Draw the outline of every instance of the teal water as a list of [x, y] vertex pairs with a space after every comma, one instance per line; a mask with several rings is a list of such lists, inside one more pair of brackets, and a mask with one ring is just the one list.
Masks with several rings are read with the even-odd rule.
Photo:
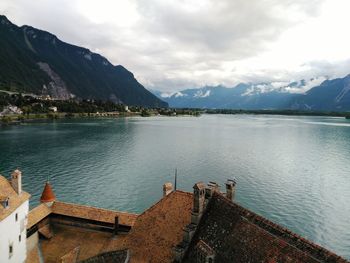
[[61, 120], [54, 122], [25, 124], [0, 128], [0, 173], [8, 177], [11, 171], [18, 167], [23, 171], [24, 189], [32, 194], [31, 207], [35, 206], [38, 202], [45, 181], [48, 175], [59, 200], [140, 213], [162, 197], [162, 183], [173, 180], [174, 168], [178, 168], [178, 188], [191, 191], [193, 184], [198, 181], [215, 181], [223, 185], [227, 178], [235, 177], [238, 181], [236, 200], [246, 207], [350, 259], [350, 121], [342, 118], [316, 117], [259, 116], [249, 115], [205, 115], [199, 118], [191, 117], [165, 117], [110, 119]]

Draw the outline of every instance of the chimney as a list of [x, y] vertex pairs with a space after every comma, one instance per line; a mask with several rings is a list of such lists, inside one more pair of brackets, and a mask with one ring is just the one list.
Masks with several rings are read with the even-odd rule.
[[163, 186], [163, 197], [167, 196], [168, 195], [173, 191], [173, 187], [172, 183], [168, 182], [169, 183], [165, 183]]
[[17, 169], [13, 171], [11, 175], [11, 184], [13, 188], [19, 196], [21, 194], [22, 190], [22, 174], [20, 170]]
[[193, 196], [194, 200], [193, 201], [193, 208], [191, 214], [191, 223], [198, 225], [196, 224], [198, 224], [204, 210], [205, 202], [205, 184], [202, 182], [197, 182], [193, 187], [194, 191]]
[[235, 196], [235, 189], [236, 181], [231, 179], [227, 179], [226, 186], [226, 196], [229, 200], [233, 201]]
[[210, 181], [207, 186], [206, 189], [206, 198], [209, 199], [211, 198], [214, 192], [218, 192], [219, 194], [220, 190], [220, 186], [215, 182]]

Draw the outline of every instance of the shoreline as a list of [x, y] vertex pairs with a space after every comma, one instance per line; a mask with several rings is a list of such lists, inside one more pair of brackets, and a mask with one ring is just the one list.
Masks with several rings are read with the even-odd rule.
[[[140, 117], [145, 118], [158, 116], [161, 117], [197, 117], [196, 115], [186, 114], [169, 115], [161, 114], [156, 114], [152, 112], [147, 115], [142, 115], [142, 112], [108, 112], [104, 113], [55, 113], [48, 114], [44, 113], [36, 114], [31, 114], [31, 117], [27, 117], [27, 115], [7, 115], [0, 117], [0, 126], [14, 125], [18, 125], [22, 123], [30, 123], [51, 121], [67, 119], [87, 119], [92, 118], [90, 119], [103, 118], [117, 118], [136, 117]], [[5, 122], [3, 118], [5, 118]]]
[[116, 112], [94, 113], [45, 113], [25, 115], [7, 115], [0, 117], [0, 126], [13, 125], [18, 125], [22, 123], [26, 123], [65, 119], [106, 118], [114, 118], [137, 117], [143, 117], [143, 118], [159, 116], [168, 117], [197, 117], [203, 114], [212, 115], [263, 115], [286, 116], [293, 116], [316, 117], [336, 117], [341, 118], [350, 119], [350, 113], [344, 112], [298, 112], [290, 111], [250, 110], [245, 111], [241, 110], [205, 110], [196, 115], [190, 114], [177, 114], [173, 115], [161, 114], [156, 114], [153, 112], [151, 112], [147, 115], [143, 115], [142, 112]]

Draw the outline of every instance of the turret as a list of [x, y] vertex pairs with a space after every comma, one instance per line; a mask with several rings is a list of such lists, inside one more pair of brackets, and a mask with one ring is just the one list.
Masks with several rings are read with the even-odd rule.
[[11, 183], [12, 187], [16, 192], [19, 196], [21, 194], [22, 190], [22, 174], [20, 170], [17, 169], [13, 171], [11, 175]]
[[48, 180], [47, 181], [46, 183], [39, 202], [47, 204], [49, 206], [51, 206], [56, 199], [55, 195], [51, 186]]

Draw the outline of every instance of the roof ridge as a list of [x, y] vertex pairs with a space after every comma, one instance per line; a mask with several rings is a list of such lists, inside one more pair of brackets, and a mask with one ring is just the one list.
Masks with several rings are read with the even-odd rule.
[[[345, 262], [349, 262], [345, 260], [345, 259], [331, 251], [293, 232], [285, 227], [281, 226], [262, 216], [242, 206], [235, 202], [233, 202], [228, 199], [220, 193], [215, 192], [214, 196], [225, 202], [227, 204], [236, 209], [239, 208], [239, 215], [247, 219], [251, 223], [258, 226], [281, 239], [293, 245], [300, 250], [304, 252], [309, 249], [313, 252], [314, 256], [318, 259], [324, 260], [330, 257], [334, 257]], [[303, 244], [309, 247], [299, 247]], [[272, 229], [278, 232], [278, 233], [271, 232]]]
[[177, 190], [173, 191], [167, 195], [162, 197], [163, 198], [161, 198], [155, 203], [145, 210], [140, 214], [138, 215], [141, 216], [150, 212], [161, 202], [167, 198], [168, 198], [173, 195], [175, 194], [179, 194], [190, 195], [192, 196], [192, 193], [183, 191], [181, 190]]

